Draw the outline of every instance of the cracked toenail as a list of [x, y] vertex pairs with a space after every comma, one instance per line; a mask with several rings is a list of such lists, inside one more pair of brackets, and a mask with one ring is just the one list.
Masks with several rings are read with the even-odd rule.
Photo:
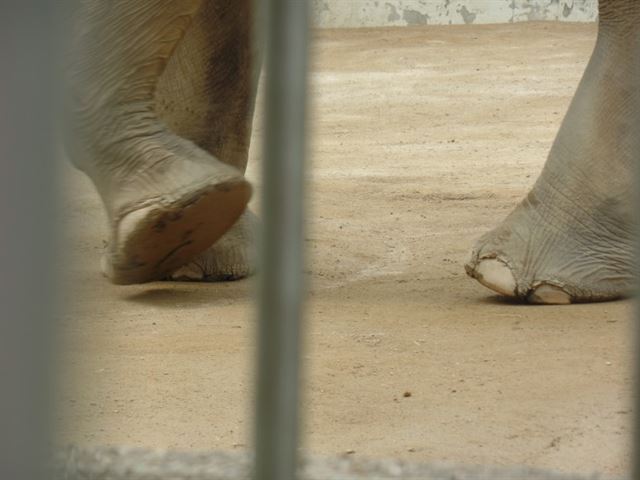
[[565, 305], [571, 303], [571, 296], [559, 287], [547, 284], [541, 284], [532, 291], [528, 296], [528, 302], [536, 304], [546, 304]]
[[483, 285], [505, 296], [515, 296], [516, 288], [516, 281], [510, 269], [505, 263], [497, 259], [493, 258], [481, 260], [473, 273], [475, 278]]
[[170, 277], [173, 280], [178, 280], [180, 279], [196, 281], [204, 279], [204, 273], [202, 269], [194, 264], [190, 263], [180, 268], [171, 274]]

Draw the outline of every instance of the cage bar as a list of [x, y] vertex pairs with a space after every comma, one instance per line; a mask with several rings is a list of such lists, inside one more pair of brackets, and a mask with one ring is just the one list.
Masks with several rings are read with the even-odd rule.
[[266, 18], [265, 128], [262, 207], [263, 211], [263, 228], [261, 242], [261, 268], [259, 284], [259, 335], [256, 413], [256, 452], [254, 478], [258, 480], [290, 480], [296, 477], [298, 438], [298, 416], [300, 361], [300, 335], [304, 286], [303, 271], [304, 176], [308, 25], [308, 6], [306, 1], [292, 0], [267, 0], [262, 11]]

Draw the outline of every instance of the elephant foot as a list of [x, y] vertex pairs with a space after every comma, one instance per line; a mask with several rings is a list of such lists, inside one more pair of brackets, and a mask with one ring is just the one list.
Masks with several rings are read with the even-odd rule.
[[192, 259], [221, 237], [234, 223], [245, 207], [250, 195], [250, 186], [242, 180], [230, 180], [203, 187], [166, 202], [158, 201], [127, 214], [112, 228], [113, 233], [106, 252], [102, 259], [102, 272], [116, 284], [142, 283], [163, 278], [169, 273]]
[[106, 139], [97, 133], [99, 129], [80, 130], [68, 145], [70, 156], [75, 165], [89, 176], [99, 192], [107, 213], [110, 236], [107, 249], [102, 260], [102, 272], [115, 284], [143, 283], [164, 278], [213, 244], [230, 229], [245, 209], [251, 195], [251, 188], [240, 171], [220, 161], [190, 141], [169, 131], [153, 118], [116, 118], [117, 125]]
[[178, 269], [168, 276], [168, 280], [181, 281], [196, 281], [209, 282], [238, 280], [249, 276], [255, 273], [257, 261], [256, 243], [257, 233], [257, 219], [251, 211], [246, 211], [227, 233], [226, 233], [212, 246], [203, 252], [197, 255], [187, 264]]
[[551, 192], [541, 179], [532, 192], [507, 218], [501, 225], [481, 238], [474, 247], [470, 260], [465, 266], [467, 274], [485, 286], [505, 296], [518, 298], [533, 304], [563, 304], [610, 300], [625, 296], [631, 291], [633, 284], [633, 227], [628, 217], [621, 215], [620, 206], [611, 201], [585, 207], [583, 197], [567, 197], [565, 192]]
[[[215, 243], [237, 221], [249, 201], [251, 189], [240, 170], [220, 161], [228, 153], [220, 146], [230, 144], [229, 152], [248, 145], [248, 126], [240, 134], [241, 141], [233, 143], [230, 139], [236, 128], [236, 122], [227, 130], [217, 127], [228, 125], [227, 118], [235, 118], [234, 98], [209, 86], [208, 79], [226, 74], [225, 63], [235, 63], [239, 56], [227, 47], [235, 43], [232, 29], [214, 27], [225, 24], [223, 17], [213, 16], [199, 19], [199, 29], [192, 34], [187, 50], [176, 56], [178, 46], [194, 25], [194, 19], [205, 2], [201, 0], [122, 2], [93, 0], [79, 2], [73, 10], [73, 39], [65, 56], [69, 61], [65, 73], [65, 146], [71, 161], [92, 179], [107, 212], [110, 239], [102, 264], [103, 272], [116, 284], [141, 283], [164, 278]], [[184, 117], [197, 119], [180, 128], [180, 122], [166, 122], [161, 105], [169, 102], [179, 105]], [[169, 63], [174, 73], [167, 80], [181, 96], [156, 96]], [[210, 54], [208, 45], [223, 45], [207, 65], [206, 78], [199, 58]], [[197, 86], [187, 79], [194, 71], [199, 74]], [[246, 107], [237, 115], [248, 125]], [[211, 34], [211, 38], [200, 34], [204, 27]], [[208, 132], [200, 135], [188, 134], [191, 130]]]
[[475, 246], [466, 268], [467, 273], [487, 287], [501, 294], [540, 304], [559, 304], [611, 300], [628, 295], [634, 288], [635, 206], [634, 182], [638, 157], [637, 127], [640, 116], [637, 82], [637, 73], [640, 43], [635, 41], [640, 10], [630, 5], [628, 11], [611, 7], [618, 2], [601, 2], [600, 31], [592, 56], [561, 126], [540, 176], [530, 193], [498, 227], [481, 238]]

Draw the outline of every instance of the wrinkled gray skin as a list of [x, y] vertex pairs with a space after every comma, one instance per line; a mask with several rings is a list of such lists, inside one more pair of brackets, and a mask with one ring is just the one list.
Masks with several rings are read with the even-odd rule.
[[[73, 94], [71, 155], [75, 164], [92, 178], [105, 204], [112, 234], [103, 269], [116, 283], [135, 283], [170, 276], [177, 279], [213, 280], [242, 278], [254, 271], [254, 217], [244, 210], [249, 198], [249, 187], [243, 179], [247, 159], [256, 77], [251, 71], [250, 0], [156, 0], [111, 2], [83, 0], [76, 19], [79, 51], [70, 70]], [[640, 61], [640, 3], [635, 0], [600, 0], [599, 35], [595, 50], [540, 176], [530, 193], [497, 228], [478, 240], [466, 268], [468, 274], [502, 295], [519, 297], [534, 303], [565, 303], [613, 299], [625, 295], [632, 286], [634, 160], [640, 156], [636, 136], [640, 118], [638, 110], [638, 69]]]
[[254, 215], [244, 209], [250, 197], [250, 187], [243, 177], [247, 161], [256, 82], [251, 67], [252, 61], [250, 0], [161, 0], [127, 1], [81, 0], [74, 12], [74, 37], [69, 79], [71, 93], [68, 150], [73, 163], [88, 174], [95, 184], [107, 211], [111, 235], [108, 249], [103, 259], [103, 272], [117, 284], [137, 283], [174, 276], [178, 278], [214, 280], [243, 278], [254, 271]]
[[520, 297], [534, 303], [566, 303], [613, 299], [628, 294], [633, 284], [634, 221], [633, 217], [635, 166], [640, 156], [638, 145], [640, 114], [638, 110], [640, 50], [640, 3], [635, 0], [601, 0], [599, 7], [599, 32], [594, 52], [553, 145], [543, 171], [528, 195], [500, 225], [479, 240], [466, 267], [469, 274], [488, 287], [505, 295]]

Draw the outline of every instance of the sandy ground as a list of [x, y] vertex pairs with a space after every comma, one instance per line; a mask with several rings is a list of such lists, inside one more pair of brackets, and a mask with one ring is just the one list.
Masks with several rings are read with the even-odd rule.
[[[304, 447], [315, 453], [347, 453], [354, 455], [495, 464], [523, 464], [577, 471], [625, 472], [629, 458], [631, 325], [629, 301], [564, 307], [532, 307], [504, 301], [465, 276], [463, 264], [474, 240], [502, 219], [534, 182], [594, 44], [595, 27], [591, 25], [520, 24], [512, 25], [328, 31], [316, 33], [312, 79], [313, 102], [308, 231], [309, 295], [305, 358]], [[128, 287], [111, 286], [98, 272], [99, 257], [105, 236], [104, 217], [96, 195], [83, 175], [65, 167], [65, 210], [69, 248], [67, 306], [60, 328], [64, 361], [59, 415], [61, 440], [93, 444], [119, 444], [206, 449], [244, 449], [250, 444], [255, 321], [252, 280], [223, 284], [158, 283]], [[260, 152], [253, 148], [249, 176], [259, 188]], [[262, 130], [258, 120], [254, 134], [258, 141]]]

